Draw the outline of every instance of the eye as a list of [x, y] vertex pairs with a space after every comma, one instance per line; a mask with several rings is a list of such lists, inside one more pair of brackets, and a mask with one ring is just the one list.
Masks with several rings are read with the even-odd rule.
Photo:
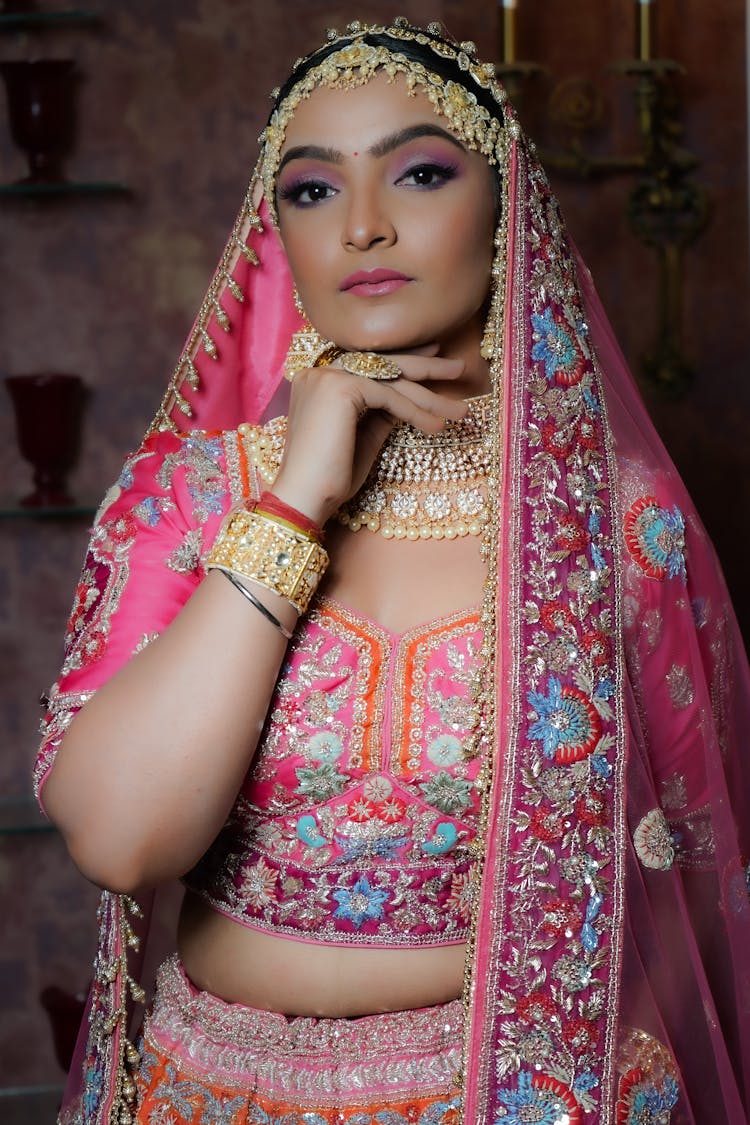
[[431, 189], [438, 188], [455, 177], [458, 169], [453, 165], [433, 163], [421, 163], [414, 166], [402, 174], [397, 181], [398, 183], [425, 189]]
[[287, 201], [297, 207], [312, 207], [336, 194], [335, 188], [323, 181], [317, 180], [301, 180], [279, 188], [277, 194], [280, 200]]

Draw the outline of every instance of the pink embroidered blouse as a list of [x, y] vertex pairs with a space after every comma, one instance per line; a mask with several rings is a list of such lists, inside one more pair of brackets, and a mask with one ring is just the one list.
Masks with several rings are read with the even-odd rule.
[[[472, 846], [479, 812], [478, 759], [464, 760], [463, 746], [478, 724], [470, 693], [481, 641], [477, 610], [466, 610], [397, 635], [321, 596], [301, 622], [282, 669], [256, 755], [226, 826], [184, 883], [216, 909], [247, 926], [316, 942], [368, 944], [379, 948], [464, 942], [470, 913]], [[68, 628], [63, 672], [51, 693], [36, 780], [40, 789], [64, 732], [76, 711], [121, 665], [167, 626], [204, 576], [203, 563], [226, 512], [256, 489], [242, 435], [156, 435], [131, 457], [98, 514]]]

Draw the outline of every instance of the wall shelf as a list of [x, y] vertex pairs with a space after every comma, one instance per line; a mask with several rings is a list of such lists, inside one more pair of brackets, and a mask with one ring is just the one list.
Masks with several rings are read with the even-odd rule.
[[68, 11], [45, 12], [33, 11], [0, 13], [0, 33], [7, 32], [42, 31], [48, 29], [59, 29], [69, 27], [75, 27], [96, 26], [102, 22], [101, 18], [97, 13], [87, 10], [66, 10]]
[[23, 200], [40, 200], [69, 199], [77, 197], [131, 197], [133, 192], [126, 185], [116, 182], [41, 182], [35, 182], [0, 185], [0, 201]]

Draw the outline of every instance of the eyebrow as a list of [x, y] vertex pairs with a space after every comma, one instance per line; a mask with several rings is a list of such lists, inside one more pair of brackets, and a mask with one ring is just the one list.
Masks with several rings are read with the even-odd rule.
[[[382, 158], [412, 140], [427, 136], [434, 136], [448, 141], [464, 153], [466, 149], [454, 135], [439, 126], [429, 123], [412, 125], [386, 136], [367, 149], [367, 154], [376, 158]], [[345, 158], [343, 153], [338, 150], [315, 145], [301, 145], [289, 149], [280, 161], [277, 175], [281, 173], [284, 167], [293, 160], [307, 158], [316, 159], [333, 164], [342, 164]]]

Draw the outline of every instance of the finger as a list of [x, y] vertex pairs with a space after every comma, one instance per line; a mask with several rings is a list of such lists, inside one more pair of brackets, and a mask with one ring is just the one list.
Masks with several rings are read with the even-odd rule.
[[400, 368], [405, 379], [422, 382], [431, 380], [440, 381], [449, 381], [458, 379], [465, 371], [465, 362], [461, 359], [450, 359], [434, 355], [401, 354], [403, 355], [388, 355]]
[[362, 405], [371, 410], [382, 410], [392, 421], [405, 422], [427, 433], [438, 433], [443, 429], [446, 418], [457, 421], [465, 416], [467, 408], [466, 404], [459, 400], [451, 400], [433, 393], [422, 387], [405, 383], [402, 389], [398, 389], [394, 384], [363, 380], [364, 385], [361, 390]]
[[390, 386], [421, 408], [442, 418], [460, 422], [467, 414], [469, 407], [465, 400], [452, 398], [442, 393], [433, 390], [418, 382], [398, 381]]

